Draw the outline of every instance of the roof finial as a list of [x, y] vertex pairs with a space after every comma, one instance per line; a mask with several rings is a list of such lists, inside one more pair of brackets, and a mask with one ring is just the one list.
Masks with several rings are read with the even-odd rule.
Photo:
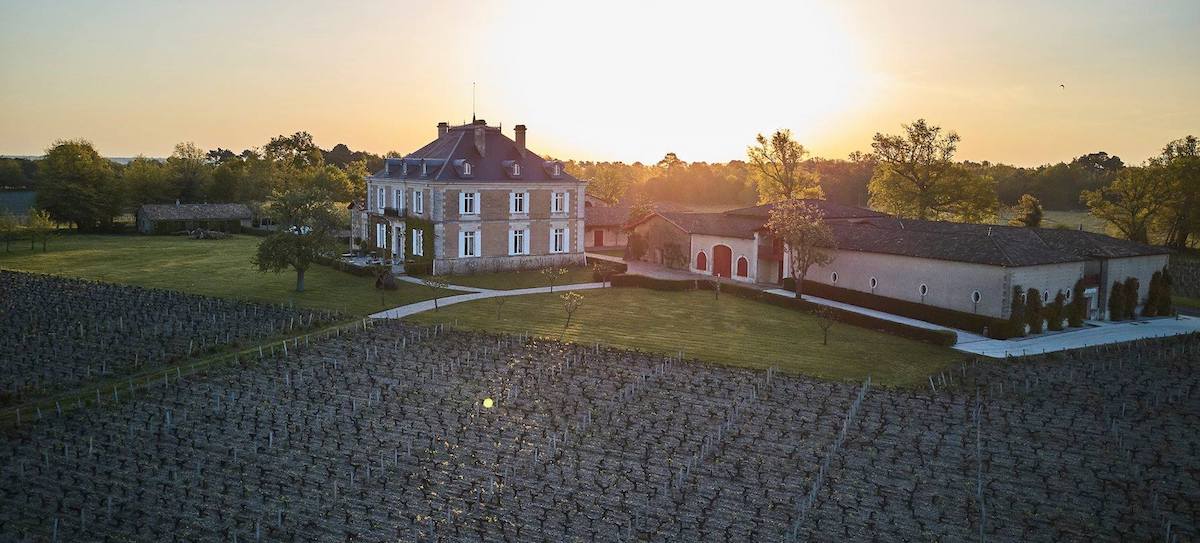
[[476, 123], [476, 84], [473, 80], [472, 85], [472, 124]]

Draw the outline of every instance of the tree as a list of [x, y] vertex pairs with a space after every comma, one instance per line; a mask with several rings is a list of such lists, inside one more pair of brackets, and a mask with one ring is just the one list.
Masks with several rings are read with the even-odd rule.
[[947, 219], [966, 221], [978, 221], [994, 215], [998, 204], [995, 180], [988, 174], [972, 171], [952, 161], [960, 138], [953, 130], [943, 135], [940, 127], [930, 125], [922, 118], [913, 123], [903, 126], [906, 134], [900, 135], [875, 134], [872, 146], [878, 163], [869, 184], [870, 206], [902, 217], [926, 220]]
[[566, 318], [562, 335], [564, 336], [569, 327], [574, 314], [581, 306], [585, 297], [577, 292], [572, 291], [561, 294], [560, 298], [563, 308], [566, 314]]
[[1082, 192], [1080, 198], [1093, 215], [1106, 221], [1126, 239], [1143, 243], [1148, 243], [1151, 222], [1168, 207], [1171, 199], [1171, 187], [1170, 178], [1161, 166], [1150, 165], [1145, 167], [1124, 169], [1110, 185], [1094, 190]]
[[643, 235], [632, 232], [628, 235], [624, 258], [628, 261], [638, 261], [645, 255], [648, 249], [648, 243], [646, 239]]
[[501, 313], [503, 306], [508, 298], [504, 296], [497, 296], [493, 298], [496, 311], [496, 321], [498, 324], [501, 320]]
[[1121, 282], [1115, 281], [1111, 287], [1108, 300], [1109, 320], [1114, 321], [1119, 321], [1124, 319], [1125, 298], [1124, 291], [1124, 287]]
[[174, 187], [174, 197], [184, 202], [197, 202], [202, 201], [212, 177], [212, 167], [207, 158], [207, 153], [191, 142], [184, 142], [176, 145], [172, 154], [166, 161], [166, 167]]
[[138, 156], [123, 168], [122, 175], [126, 193], [126, 202], [133, 207], [139, 207], [144, 204], [151, 203], [168, 203], [175, 197], [176, 192], [172, 184], [172, 175], [161, 162], [142, 156]]
[[277, 230], [265, 238], [259, 246], [253, 261], [262, 272], [270, 271], [278, 273], [290, 267], [297, 272], [296, 292], [303, 292], [305, 272], [319, 258], [335, 250], [337, 244], [331, 234], [339, 225], [338, 214], [329, 195], [318, 188], [309, 186], [278, 193], [266, 206], [266, 212], [278, 226]]
[[120, 213], [123, 201], [121, 188], [116, 179], [112, 163], [98, 154], [90, 142], [80, 139], [56, 141], [47, 151], [44, 158], [39, 161], [39, 181], [37, 191], [38, 207], [47, 211], [56, 222], [74, 224], [78, 229], [86, 231], [110, 227], [114, 217]]
[[769, 138], [760, 133], [756, 137], [756, 145], [747, 148], [747, 155], [758, 183], [759, 200], [762, 204], [784, 200], [809, 198], [820, 199], [824, 197], [817, 174], [810, 168], [806, 161], [809, 152], [803, 145], [795, 141], [789, 129], [776, 130]]
[[0, 160], [0, 188], [9, 187], [23, 187], [28, 186], [29, 182], [19, 162], [15, 159], [10, 159], [4, 158]]
[[767, 227], [777, 239], [784, 243], [789, 252], [791, 273], [795, 281], [795, 298], [802, 298], [802, 286], [808, 270], [813, 265], [825, 265], [833, 261], [832, 251], [836, 246], [832, 231], [825, 222], [821, 211], [810, 203], [800, 200], [788, 200], [774, 205], [770, 211]]
[[834, 323], [833, 311], [828, 306], [819, 306], [815, 311], [818, 327], [823, 331], [823, 345], [828, 345], [828, 338], [829, 332]]
[[435, 311], [439, 311], [439, 300], [444, 291], [448, 286], [447, 282], [433, 275], [430, 275], [421, 277], [421, 283], [430, 289], [432, 294], [435, 305]]
[[311, 135], [307, 132], [302, 131], [289, 136], [280, 135], [273, 138], [263, 147], [263, 154], [269, 161], [286, 163], [300, 169], [313, 166], [324, 166], [324, 161], [322, 152], [315, 144]]
[[1168, 267], [1164, 267], [1161, 271], [1159, 294], [1156, 311], [1159, 316], [1170, 316], [1173, 312], [1173, 302], [1171, 294], [1173, 280]]
[[1153, 317], [1158, 315], [1158, 307], [1161, 294], [1162, 271], [1155, 271], [1152, 276], [1148, 286], [1147, 298], [1144, 304], [1142, 312], [1142, 316], [1147, 317]]
[[1048, 330], [1053, 331], [1059, 331], [1063, 329], [1063, 320], [1065, 315], [1066, 295], [1060, 290], [1056, 295], [1052, 303], [1047, 307], [1045, 312], [1047, 321]]
[[1030, 288], [1027, 292], [1025, 307], [1025, 312], [1026, 322], [1029, 326], [1030, 333], [1035, 334], [1041, 333], [1043, 329], [1043, 310], [1041, 292], [1035, 288]]
[[1086, 316], [1087, 308], [1086, 306], [1087, 302], [1085, 295], [1085, 289], [1083, 279], [1079, 278], [1075, 283], [1072, 290], [1072, 296], [1068, 314], [1068, 325], [1071, 327], [1081, 327]]
[[1026, 335], [1025, 329], [1026, 323], [1025, 292], [1019, 285], [1012, 288], [1010, 307], [1010, 314], [1008, 322], [1009, 332], [1010, 336], [1017, 337]]
[[1010, 225], [1034, 228], [1040, 227], [1044, 213], [1040, 201], [1035, 197], [1029, 194], [1023, 194], [1019, 200], [1014, 218], [1009, 223]]
[[569, 273], [569, 270], [559, 267], [547, 267], [540, 270], [540, 273], [547, 279], [551, 293], [553, 293], [555, 284], [557, 281]]
[[368, 168], [366, 159], [362, 159], [352, 161], [346, 165], [344, 172], [350, 187], [349, 200], [355, 200], [362, 197], [366, 192], [366, 179], [371, 173]]
[[6, 211], [0, 210], [0, 238], [5, 242], [6, 252], [11, 252], [10, 247], [11, 243], [16, 237], [21, 228], [20, 224], [16, 217]]
[[1161, 167], [1169, 187], [1167, 191], [1167, 205], [1161, 214], [1152, 218], [1155, 228], [1159, 233], [1164, 244], [1176, 249], [1186, 249], [1189, 245], [1189, 238], [1200, 237], [1200, 140], [1190, 135], [1171, 142], [1165, 146], [1161, 155], [1152, 161]]
[[1134, 277], [1127, 277], [1124, 283], [1124, 317], [1130, 319], [1136, 318], [1137, 314], [1136, 309], [1140, 302], [1139, 287], [1140, 287], [1138, 279]]
[[47, 241], [55, 229], [55, 225], [48, 212], [41, 210], [30, 210], [27, 229], [31, 237], [31, 251], [35, 242], [40, 242], [44, 253], [47, 249]]

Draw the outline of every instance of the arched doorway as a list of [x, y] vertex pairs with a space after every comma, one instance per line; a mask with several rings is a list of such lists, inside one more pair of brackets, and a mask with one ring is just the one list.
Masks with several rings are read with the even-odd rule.
[[748, 259], [743, 256], [738, 259], [736, 268], [736, 272], [738, 277], [748, 277]]
[[707, 270], [707, 255], [703, 252], [699, 252], [696, 256], [696, 269], [701, 270]]
[[732, 258], [732, 252], [731, 248], [725, 245], [715, 245], [713, 248], [713, 275], [727, 278], [731, 276]]

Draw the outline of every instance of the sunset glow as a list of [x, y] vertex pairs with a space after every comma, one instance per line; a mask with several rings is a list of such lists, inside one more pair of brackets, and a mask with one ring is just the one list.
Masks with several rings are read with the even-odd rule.
[[373, 2], [350, 9], [314, 2], [271, 2], [255, 4], [59, 3], [4, 2], [0, 19], [0, 106], [6, 119], [0, 130], [0, 154], [40, 154], [55, 138], [88, 137], [106, 156], [167, 155], [175, 141], [194, 141], [202, 148], [260, 146], [272, 136], [307, 129], [324, 148], [340, 142], [373, 152], [410, 151], [430, 140], [436, 122], [469, 120], [474, 81], [478, 116], [494, 123], [529, 125], [530, 146], [562, 158], [654, 161], [671, 150], [687, 161], [740, 159], [756, 133], [787, 127], [816, 154], [837, 157], [869, 148], [871, 135], [920, 117], [962, 133], [961, 158], [1029, 165], [1061, 160], [1102, 149], [1138, 162], [1156, 152], [1158, 145], [1200, 127], [1194, 96], [1200, 84], [1194, 29], [1200, 25], [1200, 7], [1194, 2], [1161, 2], [1147, 7], [1105, 2], [967, 4], [935, 1], [900, 10], [885, 2], [676, 3], [658, 2], [448, 2], [432, 4]]

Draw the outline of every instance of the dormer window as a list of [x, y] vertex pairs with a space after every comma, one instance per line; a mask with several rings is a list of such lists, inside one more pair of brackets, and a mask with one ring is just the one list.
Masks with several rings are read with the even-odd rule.
[[519, 163], [514, 163], [512, 167], [512, 171], [514, 176], [520, 176], [521, 174], [521, 168]]
[[470, 163], [468, 162], [464, 162], [463, 165], [463, 174], [467, 176], [471, 175], [472, 168]]
[[408, 174], [408, 164], [409, 163], [405, 162], [401, 164], [401, 176], [407, 176]]
[[561, 164], [557, 163], [556, 162], [553, 166], [553, 176], [557, 176], [561, 175]]
[[424, 177], [428, 175], [428, 167], [425, 161], [421, 161], [421, 176]]

